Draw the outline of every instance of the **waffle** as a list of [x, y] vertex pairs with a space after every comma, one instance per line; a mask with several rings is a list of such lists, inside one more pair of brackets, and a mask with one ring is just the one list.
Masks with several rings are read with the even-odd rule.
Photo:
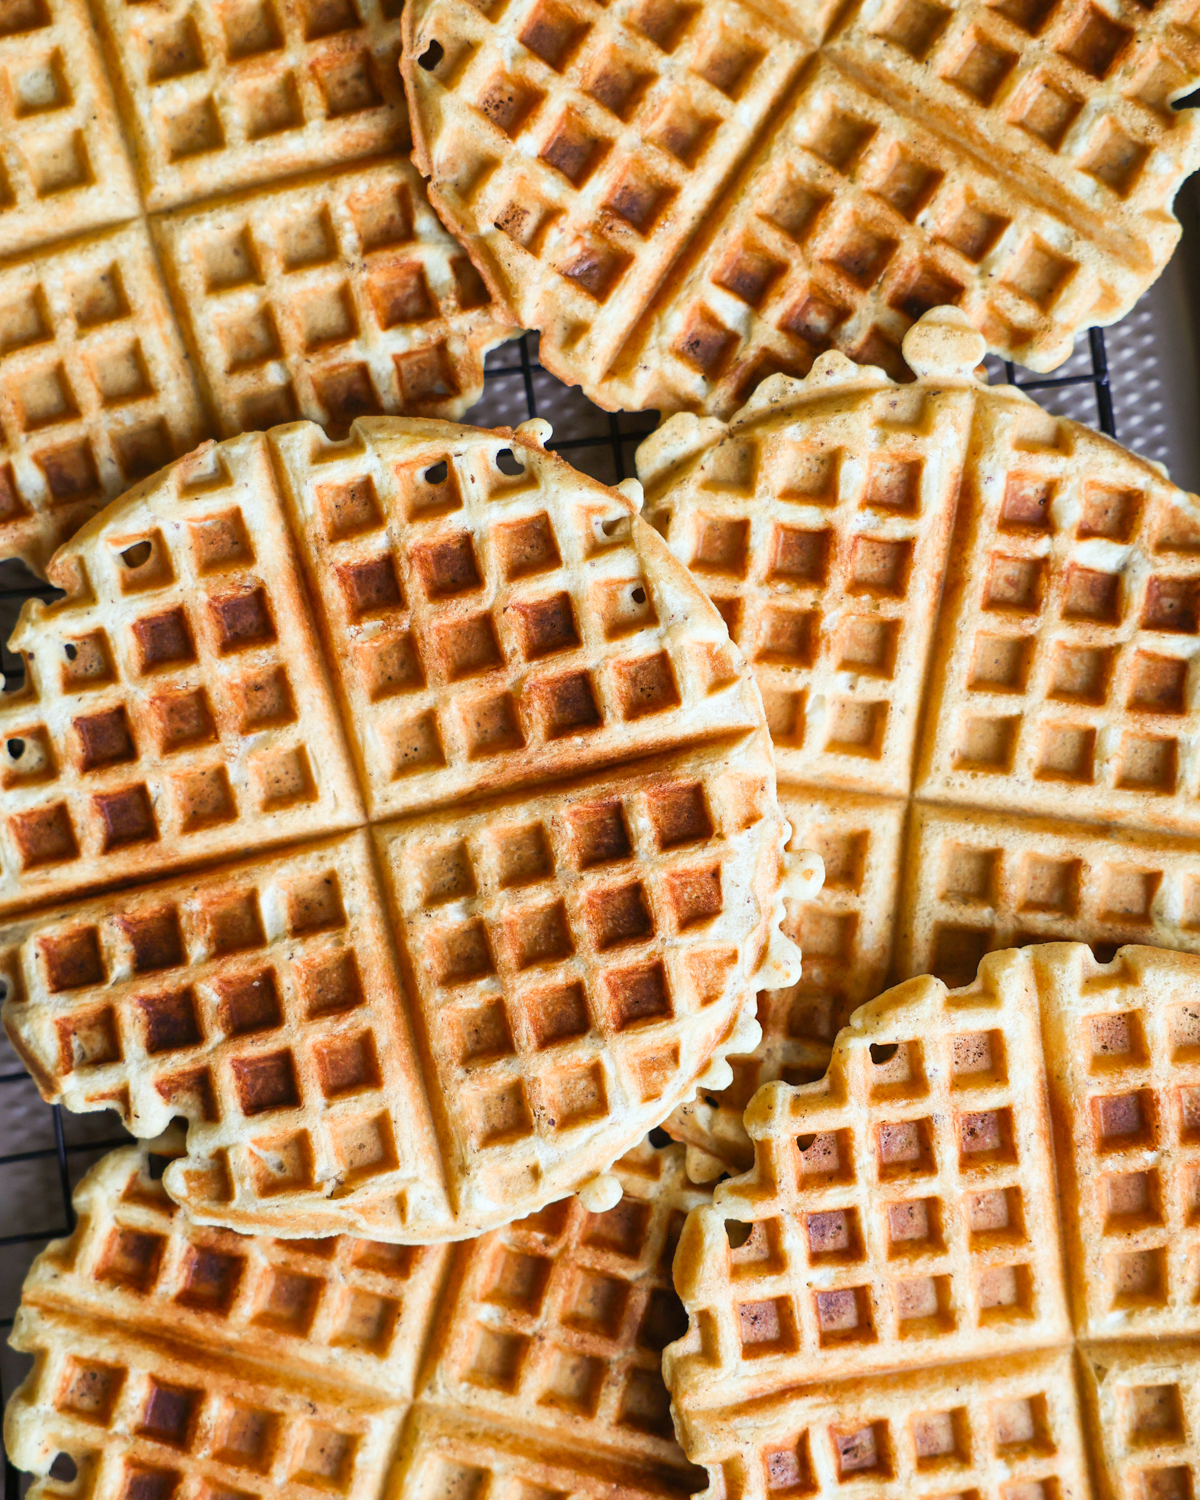
[[357, 415], [376, 412], [461, 416], [482, 390], [484, 354], [512, 332], [467, 257], [436, 220], [418, 173], [397, 155], [409, 142], [407, 112], [398, 75], [399, 14], [378, 0], [170, 2], [147, 9], [100, 0], [14, 0], [0, 24], [0, 59], [11, 86], [0, 105], [5, 144], [0, 153], [0, 410], [0, 557], [19, 557], [42, 576], [56, 547], [103, 505], [207, 436], [232, 435], [306, 417], [341, 435]]
[[497, 8], [456, 0], [418, 0], [405, 11], [402, 67], [413, 120], [414, 157], [446, 222], [465, 243], [497, 297], [524, 325], [541, 329], [541, 362], [605, 407], [732, 413], [766, 374], [802, 374], [829, 347], [901, 374], [903, 332], [929, 307], [957, 303], [997, 352], [1041, 371], [1063, 361], [1080, 329], [1120, 318], [1161, 270], [1180, 234], [1170, 206], [1181, 180], [1199, 162], [1197, 126], [1170, 108], [1200, 77], [1200, 57], [1186, 0], [1145, 9], [1123, 0], [1102, 10], [1081, 0], [969, 0], [950, 6], [923, 0], [761, 7], [730, 0], [699, 6], [680, 0], [529, 0]]
[[1131, 946], [1103, 965], [1081, 944], [1052, 944], [987, 956], [975, 981], [953, 991], [928, 976], [908, 981], [859, 1011], [838, 1038], [827, 1077], [798, 1089], [776, 1081], [759, 1092], [745, 1119], [755, 1150], [754, 1167], [688, 1216], [675, 1260], [675, 1279], [689, 1316], [689, 1332], [663, 1354], [684, 1451], [710, 1469], [712, 1496], [826, 1493], [850, 1481], [862, 1497], [923, 1496], [1186, 1496], [1199, 1476], [1192, 1442], [1200, 1351], [1197, 1341], [1191, 1106], [1199, 1080], [1194, 1039], [1200, 959]]
[[[70, 1239], [49, 1245], [29, 1273], [12, 1343], [34, 1357], [34, 1369], [8, 1404], [4, 1441], [12, 1461], [36, 1474], [35, 1495], [117, 1497], [215, 1491], [248, 1496], [334, 1494], [361, 1500], [388, 1495], [567, 1492], [600, 1500], [615, 1481], [637, 1500], [671, 1500], [695, 1490], [699, 1477], [675, 1445], [659, 1353], [684, 1323], [670, 1280], [670, 1259], [683, 1214], [705, 1196], [685, 1181], [679, 1147], [658, 1153], [643, 1145], [620, 1164], [624, 1201], [605, 1213], [588, 1213], [575, 1198], [460, 1247], [401, 1247], [348, 1237], [300, 1243], [201, 1228], [187, 1222], [153, 1178], [154, 1159], [130, 1147], [106, 1157], [77, 1190], [78, 1226]], [[62, 1480], [59, 1455], [69, 1455], [76, 1477]]]
[[[984, 387], [973, 373], [984, 344], [953, 308], [927, 314], [904, 341], [917, 381], [898, 387], [883, 372], [825, 353], [805, 380], [772, 379], [731, 423], [677, 413], [638, 450], [649, 518], [713, 599], [761, 686], [783, 793], [790, 806], [836, 804], [847, 890], [832, 921], [833, 886], [793, 919], [806, 954], [836, 948], [836, 976], [807, 963], [801, 987], [820, 1004], [760, 1003], [765, 1036], [754, 1058], [734, 1060], [735, 1074], [757, 1084], [801, 1063], [798, 1046], [812, 1048], [803, 1077], [817, 1076], [833, 1034], [890, 969], [893, 979], [927, 972], [963, 984], [989, 949], [1064, 938], [1094, 942], [1109, 956], [1122, 941], [1200, 949], [1200, 831], [1189, 748], [1194, 703], [1186, 669], [1200, 626], [1195, 607], [1200, 509], [1158, 469], [1077, 424], [1050, 416], [1012, 387]], [[702, 1098], [670, 1127], [681, 1139], [739, 1168], [750, 1160], [740, 1116], [750, 1096], [746, 1085], [722, 1099]]]
[[[543, 448], [549, 424], [490, 433], [429, 420], [370, 418], [337, 443], [306, 423], [206, 446], [103, 512], [56, 555], [53, 573], [72, 590], [56, 605], [28, 604], [13, 641], [27, 656], [27, 688], [4, 705], [6, 908], [73, 894], [60, 911], [19, 912], [0, 933], [7, 1030], [46, 1097], [80, 1110], [115, 1107], [136, 1134], [155, 1135], [177, 1114], [190, 1121], [189, 1158], [168, 1168], [165, 1185], [194, 1216], [243, 1230], [310, 1236], [344, 1231], [407, 1242], [466, 1237], [599, 1179], [624, 1151], [696, 1090], [732, 1081], [724, 1056], [758, 1041], [750, 999], [766, 980], [795, 981], [797, 950], [781, 930], [785, 899], [820, 887], [820, 860], [785, 845], [761, 703], [718, 615], [626, 496], [585, 479]], [[81, 890], [164, 874], [191, 865], [169, 882], [77, 899]]]

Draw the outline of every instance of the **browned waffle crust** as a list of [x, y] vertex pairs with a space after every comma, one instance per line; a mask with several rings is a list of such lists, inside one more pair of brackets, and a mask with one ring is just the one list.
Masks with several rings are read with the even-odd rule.
[[[671, 1258], [685, 1212], [705, 1197], [685, 1180], [679, 1147], [658, 1153], [643, 1145], [620, 1164], [623, 1202], [604, 1213], [590, 1213], [574, 1198], [460, 1247], [402, 1247], [346, 1237], [306, 1243], [245, 1236], [191, 1225], [146, 1170], [154, 1160], [128, 1148], [103, 1159], [76, 1192], [79, 1223], [70, 1239], [50, 1245], [29, 1273], [13, 1343], [36, 1360], [32, 1374], [8, 1404], [4, 1437], [11, 1460], [38, 1475], [38, 1500], [84, 1493], [100, 1500], [159, 1500], [208, 1493], [309, 1500], [320, 1494], [363, 1500], [402, 1496], [570, 1493], [602, 1500], [616, 1482], [635, 1500], [682, 1500], [700, 1478], [675, 1444], [659, 1352], [685, 1323], [670, 1281]], [[74, 1484], [47, 1473], [61, 1452], [78, 1466]]]
[[0, 702], [0, 908], [15, 916], [0, 935], [5, 1026], [47, 1097], [84, 1111], [114, 1106], [139, 1136], [187, 1116], [191, 1157], [168, 1168], [166, 1186], [196, 1216], [242, 1228], [312, 1236], [345, 1230], [413, 1242], [477, 1233], [591, 1181], [697, 1087], [730, 1082], [722, 1054], [754, 1045], [753, 995], [767, 973], [796, 977], [796, 950], [781, 934], [784, 820], [776, 802], [770, 746], [754, 681], [711, 604], [624, 494], [586, 479], [544, 448], [548, 423], [492, 433], [431, 420], [367, 418], [339, 443], [305, 423], [205, 446], [102, 512], [56, 555], [52, 576], [71, 590], [55, 604], [29, 603], [13, 639], [26, 661], [25, 688]]
[[373, 0], [168, 1], [145, 9], [116, 0], [10, 0], [0, 17], [0, 54], [10, 86], [0, 107], [5, 145], [0, 155], [0, 558], [20, 557], [41, 573], [57, 545], [102, 504], [208, 436], [236, 434], [305, 416], [342, 433], [355, 416], [377, 411], [460, 416], [481, 391], [483, 355], [511, 331], [463, 252], [437, 223], [417, 173], [401, 157], [410, 136], [398, 70], [400, 11]]
[[768, 1083], [745, 1114], [755, 1165], [688, 1217], [675, 1261], [675, 1280], [689, 1315], [689, 1332], [663, 1355], [684, 1451], [709, 1468], [713, 1500], [852, 1493], [866, 1500], [935, 1497], [1137, 1500], [1190, 1495], [1200, 1479], [1196, 1192], [1200, 1111], [1200, 958], [1131, 946], [1102, 966], [1084, 945], [1053, 944], [986, 956], [974, 981], [954, 991], [928, 977], [910, 980], [859, 1011], [838, 1038], [827, 1077], [803, 1087]]
[[806, 373], [817, 353], [831, 347], [899, 374], [903, 332], [928, 307], [958, 303], [996, 351], [1042, 370], [1063, 360], [1080, 328], [1120, 318], [1164, 265], [1180, 233], [1170, 209], [1178, 184], [1197, 162], [1197, 124], [1170, 106], [1200, 75], [1190, 0], [1144, 6], [1129, 0], [1100, 8], [1086, 0], [861, 1], [754, 5], [732, 0], [522, 0], [474, 5], [468, 0], [413, 0], [406, 11], [403, 70], [413, 116], [414, 156], [446, 221], [463, 239], [495, 293], [525, 326], [542, 329], [541, 361], [604, 406], [731, 413], [769, 372]]
[[800, 985], [759, 1001], [765, 1037], [754, 1057], [735, 1060], [735, 1087], [712, 1109], [703, 1097], [676, 1125], [694, 1143], [749, 1165], [740, 1116], [760, 1081], [814, 1078], [852, 1008], [878, 991], [882, 975], [933, 974], [961, 984], [989, 949], [1056, 938], [1092, 941], [1109, 953], [1122, 941], [1200, 950], [1200, 831], [1191, 745], [1199, 720], [1190, 662], [1200, 634], [1196, 554], [1200, 509], [1159, 470], [1080, 425], [1051, 417], [1011, 387], [985, 388], [970, 373], [983, 343], [952, 313], [927, 315], [905, 342], [920, 378], [906, 387], [827, 354], [804, 383], [775, 380], [730, 424], [678, 415], [639, 450], [649, 517], [713, 598], [759, 680], [774, 741], [783, 804], [802, 844], [825, 855], [826, 883], [818, 898], [791, 914], [806, 960]]

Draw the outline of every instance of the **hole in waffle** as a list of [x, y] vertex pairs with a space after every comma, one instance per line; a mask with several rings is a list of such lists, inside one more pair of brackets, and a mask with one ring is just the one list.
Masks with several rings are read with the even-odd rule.
[[853, 1208], [834, 1208], [804, 1215], [804, 1225], [810, 1259], [816, 1263], [851, 1263], [862, 1259], [862, 1241], [857, 1211]]
[[204, 922], [208, 947], [213, 957], [265, 946], [266, 939], [259, 910], [257, 892], [249, 891], [220, 899], [204, 912]]
[[951, 1051], [952, 1087], [956, 1089], [987, 1087], [1007, 1081], [1006, 1057], [1002, 1033], [998, 1031], [981, 1031], [957, 1035], [951, 1039]]
[[511, 960], [519, 970], [546, 963], [551, 963], [570, 957], [574, 951], [566, 909], [562, 900], [545, 906], [518, 908], [506, 917], [504, 923], [505, 941]]
[[696, 70], [707, 82], [731, 98], [736, 98], [742, 93], [765, 54], [760, 48], [721, 29], [696, 66]]
[[661, 182], [637, 165], [629, 164], [604, 201], [604, 208], [617, 216], [639, 233], [646, 234], [651, 230], [675, 195], [675, 189]]
[[[743, 1356], [751, 1358], [794, 1351], [797, 1346], [797, 1336], [793, 1310], [787, 1297], [743, 1303], [738, 1306], [739, 1329]], [[827, 1297], [839, 1294], [818, 1294]]]
[[726, 1236], [731, 1249], [738, 1249], [745, 1245], [752, 1235], [755, 1226], [751, 1223], [730, 1219], [726, 1219], [725, 1224]]
[[536, 991], [525, 997], [524, 1006], [527, 1020], [539, 1050], [587, 1034], [591, 1025], [583, 985], [577, 983]]
[[432, 40], [418, 58], [418, 63], [424, 70], [432, 72], [438, 67], [445, 54], [444, 49], [438, 41]]
[[289, 1051], [284, 1050], [269, 1054], [262, 1054], [233, 1060], [231, 1064], [242, 1112], [248, 1116], [298, 1106], [300, 1098], [292, 1056]]
[[140, 997], [134, 1002], [136, 1010], [140, 1013], [144, 1045], [149, 1055], [180, 1050], [197, 1044], [204, 1039], [198, 1021], [195, 992], [189, 987], [177, 992]]
[[515, 139], [536, 109], [540, 106], [545, 96], [534, 88], [523, 86], [506, 73], [499, 72], [489, 81], [476, 106], [483, 116], [511, 139]]
[[820, 1346], [827, 1347], [853, 1343], [869, 1343], [875, 1341], [876, 1336], [873, 1324], [869, 1293], [867, 1287], [853, 1287], [815, 1292], [813, 1298]]
[[627, 858], [633, 851], [621, 801], [614, 799], [606, 802], [587, 804], [568, 813], [568, 821], [571, 829], [574, 859], [581, 870]]
[[1150, 147], [1132, 138], [1118, 124], [1106, 119], [1097, 126], [1083, 161], [1084, 170], [1113, 191], [1120, 198], [1127, 198], [1138, 183], [1150, 154]]
[[1143, 629], [1195, 634], [1200, 620], [1200, 606], [1197, 602], [1199, 585], [1196, 580], [1184, 578], [1174, 579], [1154, 576], [1150, 578], [1147, 586], [1141, 621]]
[[966, 1172], [985, 1169], [998, 1162], [1014, 1162], [1017, 1158], [1010, 1109], [996, 1109], [962, 1114], [957, 1117], [960, 1172]]
[[1094, 1150], [1106, 1153], [1151, 1147], [1157, 1142], [1157, 1104], [1152, 1090], [1134, 1090], [1127, 1093], [1093, 1097], [1089, 1100]]
[[1131, 1386], [1125, 1394], [1124, 1422], [1130, 1447], [1158, 1447], [1185, 1442], [1185, 1430], [1181, 1388], [1175, 1384]]
[[886, 1210], [886, 1224], [889, 1258], [900, 1259], [923, 1255], [944, 1248], [940, 1199], [924, 1198], [889, 1204]]
[[276, 640], [276, 632], [265, 590], [260, 587], [242, 590], [222, 597], [209, 599], [209, 607], [218, 637], [219, 649], [223, 655], [233, 653]]
[[101, 844], [104, 852], [138, 842], [156, 841], [159, 835], [150, 797], [145, 785], [138, 785], [109, 794], [98, 794], [90, 800], [101, 830]]
[[364, 1005], [365, 997], [354, 952], [345, 952], [297, 968], [297, 981], [307, 1017], [343, 1013]]
[[1107, 1262], [1110, 1284], [1110, 1306], [1115, 1309], [1140, 1309], [1166, 1306], [1168, 1302], [1168, 1273], [1166, 1253], [1162, 1247], [1109, 1256]]
[[152, 1377], [149, 1383], [149, 1391], [142, 1412], [138, 1432], [159, 1441], [184, 1450], [188, 1447], [195, 1417], [203, 1400], [203, 1391], [161, 1383]]
[[38, 945], [45, 971], [47, 988], [52, 994], [104, 983], [106, 976], [98, 928], [85, 926], [58, 936], [41, 936]]
[[92, 686], [98, 686], [113, 682], [114, 676], [107, 641], [103, 632], [99, 631], [63, 645], [64, 656], [68, 664], [61, 670], [64, 689], [77, 691]]
[[635, 61], [613, 46], [602, 51], [592, 66], [583, 84], [584, 92], [624, 122], [629, 120], [649, 85], [654, 81], [656, 73], [640, 68]]
[[1012, 115], [1015, 123], [1032, 136], [1041, 141], [1052, 151], [1058, 151], [1082, 107], [1082, 101], [1073, 93], [1054, 86], [1045, 70], [1037, 70], [1022, 89]]
[[612, 668], [621, 712], [626, 721], [665, 711], [681, 705], [669, 654], [664, 651], [637, 660], [617, 662]]
[[604, 973], [603, 986], [610, 1024], [614, 1031], [623, 1031], [633, 1026], [671, 1017], [674, 1012], [665, 969], [661, 962], [656, 961], [639, 967]]
[[546, 737], [551, 740], [601, 727], [603, 721], [588, 674], [583, 671], [564, 675], [550, 680], [542, 680], [532, 684], [532, 695], [538, 703]]
[[286, 893], [285, 901], [287, 930], [293, 936], [344, 927], [347, 921], [341, 894], [339, 879], [334, 871], [294, 885]]
[[[107, 1425], [124, 1384], [125, 1372], [114, 1367], [72, 1358], [68, 1363], [60, 1385], [61, 1393], [55, 1403], [58, 1409], [69, 1412], [86, 1421]], [[53, 1476], [74, 1479], [73, 1472], [69, 1475]]]
[[443, 596], [447, 597], [479, 588], [482, 582], [471, 537], [465, 532], [458, 532], [438, 542], [414, 548], [413, 556], [427, 593], [434, 597]]
[[[306, 1336], [311, 1328], [323, 1288], [320, 1279], [278, 1269], [272, 1273], [264, 1296], [253, 1319], [256, 1324], [272, 1327], [297, 1336]], [[247, 1455], [252, 1452], [261, 1459], [269, 1460], [268, 1445], [260, 1441], [253, 1445], [245, 1444], [239, 1451]]]
[[508, 581], [560, 567], [561, 559], [548, 515], [543, 513], [531, 518], [497, 527], [492, 534], [504, 576]]
[[373, 481], [369, 475], [353, 479], [344, 484], [317, 486], [316, 495], [324, 519], [327, 536], [330, 541], [337, 541], [376, 528], [382, 524], [382, 512]]
[[380, 1087], [381, 1077], [373, 1038], [370, 1032], [363, 1032], [353, 1036], [340, 1038], [315, 1047], [314, 1053], [321, 1089], [326, 1098], [335, 1098]]
[[272, 1029], [282, 1023], [282, 1010], [274, 969], [267, 968], [251, 973], [243, 973], [217, 982], [215, 986], [220, 999], [219, 1024], [227, 1036], [249, 1035]]
[[534, 660], [579, 646], [580, 640], [570, 596], [564, 592], [546, 599], [526, 602], [515, 601], [509, 607], [514, 613], [523, 654], [527, 660]]
[[118, 707], [103, 713], [74, 719], [72, 725], [78, 740], [77, 763], [80, 771], [86, 772], [96, 768], [133, 761], [138, 757], [124, 707]]
[[450, 1034], [456, 1037], [456, 1050], [459, 1060], [464, 1064], [513, 1055], [515, 1048], [503, 1000], [495, 1000], [468, 1011], [452, 1020], [449, 1027]]
[[1144, 1227], [1161, 1225], [1164, 1221], [1162, 1207], [1162, 1193], [1158, 1170], [1153, 1168], [1146, 1171], [1110, 1175], [1102, 1181], [1103, 1195], [1106, 1206], [1105, 1233], [1128, 1233]]
[[227, 1316], [237, 1295], [245, 1267], [245, 1257], [237, 1255], [227, 1254], [203, 1246], [192, 1245], [188, 1249], [183, 1271], [181, 1288], [174, 1298], [176, 1302], [207, 1312], [212, 1311]]
[[592, 941], [600, 952], [632, 941], [638, 942], [653, 934], [655, 926], [646, 891], [639, 881], [630, 884], [594, 892], [588, 899], [585, 908], [585, 918]]
[[702, 305], [694, 309], [674, 347], [676, 353], [711, 379], [716, 379], [728, 355], [738, 341], [738, 336], [726, 327]]
[[664, 880], [666, 903], [674, 919], [676, 931], [682, 932], [696, 925], [708, 922], [720, 914], [723, 908], [720, 865], [712, 865], [671, 872]]
[[60, 803], [9, 818], [9, 828], [19, 854], [22, 869], [26, 870], [40, 866], [72, 860], [78, 857], [78, 846], [70, 816], [65, 803]]
[[73, 1484], [78, 1477], [79, 1471], [77, 1462], [68, 1454], [64, 1452], [59, 1452], [55, 1456], [48, 1471], [49, 1478], [61, 1483]]

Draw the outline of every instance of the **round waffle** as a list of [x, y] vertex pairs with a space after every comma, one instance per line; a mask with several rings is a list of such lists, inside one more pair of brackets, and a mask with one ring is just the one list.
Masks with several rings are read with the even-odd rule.
[[664, 1369], [685, 1453], [709, 1469], [713, 1500], [851, 1491], [872, 1500], [894, 1497], [1186, 1497], [1200, 1477], [1195, 1123], [1200, 1116], [1200, 957], [1129, 946], [1102, 965], [1084, 944], [1047, 944], [986, 956], [974, 981], [954, 990], [928, 976], [908, 981], [857, 1011], [836, 1042], [827, 1076], [803, 1087], [768, 1083], [745, 1113], [755, 1164], [689, 1215], [675, 1259], [675, 1281], [690, 1318], [688, 1333], [664, 1352]]
[[[785, 856], [769, 739], [755, 682], [712, 605], [637, 511], [638, 486], [607, 490], [544, 449], [548, 423], [491, 433], [430, 420], [362, 419], [340, 443], [305, 423], [202, 448], [104, 511], [57, 554], [50, 574], [69, 591], [59, 602], [27, 604], [12, 642], [26, 657], [25, 687], [0, 701], [2, 907], [16, 915], [0, 937], [5, 1026], [46, 1097], [83, 1110], [115, 1107], [136, 1134], [155, 1135], [177, 1114], [190, 1120], [189, 1157], [167, 1169], [167, 1188], [199, 1219], [291, 1236], [353, 1232], [412, 1242], [469, 1236], [599, 1179], [596, 1202], [615, 1189], [606, 1168], [698, 1086], [730, 1082], [723, 1054], [755, 1044], [752, 996], [768, 976], [795, 978], [797, 951], [781, 933], [782, 889], [819, 886], [819, 862]], [[30, 905], [71, 895], [73, 905], [29, 914]]]
[[1181, 179], [1200, 161], [1197, 120], [1170, 107], [1200, 79], [1200, 56], [1188, 0], [1096, 6], [1085, 0], [861, 0], [764, 7], [728, 0], [701, 5], [689, 0], [533, 0], [477, 5], [467, 0], [411, 0], [405, 10], [402, 66], [412, 115], [415, 160], [446, 223], [460, 236], [497, 298], [524, 326], [540, 329], [542, 363], [607, 408], [733, 412], [768, 373], [806, 373], [818, 353], [831, 347], [900, 375], [902, 334], [925, 309], [954, 302], [980, 327], [993, 351], [1043, 371], [1063, 361], [1080, 329], [1122, 317], [1161, 270], [1180, 235], [1170, 207]]
[[56, 547], [103, 505], [198, 442], [307, 417], [339, 436], [358, 415], [380, 412], [460, 417], [481, 392], [485, 353], [514, 332], [461, 249], [436, 220], [419, 175], [400, 154], [410, 145], [407, 112], [397, 71], [401, 9], [371, 0], [164, 0], [149, 10], [114, 0], [39, 0], [0, 23], [6, 74], [15, 81], [1, 111], [6, 147], [0, 169], [0, 559], [19, 557], [41, 576]]
[[617, 1166], [625, 1197], [615, 1208], [593, 1214], [574, 1198], [464, 1245], [403, 1247], [344, 1236], [315, 1243], [245, 1236], [190, 1224], [152, 1175], [164, 1161], [130, 1147], [103, 1158], [76, 1191], [77, 1228], [42, 1251], [27, 1277], [11, 1341], [34, 1365], [6, 1408], [5, 1445], [10, 1461], [39, 1476], [31, 1492], [40, 1500], [86, 1491], [98, 1500], [214, 1493], [296, 1500], [322, 1493], [362, 1500], [431, 1495], [567, 1493], [603, 1500], [616, 1480], [634, 1500], [684, 1500], [699, 1478], [675, 1443], [659, 1352], [685, 1323], [669, 1274], [683, 1213], [706, 1197], [685, 1180], [680, 1147], [658, 1152], [643, 1144]]
[[759, 1000], [765, 1039], [754, 1056], [733, 1060], [736, 1084], [727, 1096], [704, 1095], [674, 1126], [697, 1146], [747, 1166], [748, 1144], [739, 1119], [760, 1081], [816, 1077], [839, 1026], [886, 978], [929, 972], [963, 983], [987, 950], [1051, 937], [1200, 949], [1200, 827], [1193, 743], [1200, 721], [1192, 663], [1200, 635], [1197, 559], [1200, 508], [1157, 468], [1079, 424], [1052, 417], [1011, 386], [984, 386], [973, 373], [984, 343], [953, 308], [925, 315], [904, 341], [917, 381], [903, 386], [828, 352], [803, 382], [776, 376], [730, 423], [679, 413], [640, 448], [648, 516], [717, 604], [762, 687], [785, 807], [799, 843], [823, 854], [828, 878], [819, 899], [790, 913], [806, 959], [799, 984]]

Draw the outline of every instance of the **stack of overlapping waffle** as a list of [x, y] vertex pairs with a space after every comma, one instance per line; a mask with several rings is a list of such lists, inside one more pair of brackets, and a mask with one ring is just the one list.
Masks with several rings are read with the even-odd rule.
[[1190, 0], [784, 0], [768, 5], [725, 0], [409, 0], [404, 17], [404, 76], [413, 120], [414, 160], [429, 179], [431, 200], [470, 252], [495, 296], [525, 326], [540, 329], [542, 362], [607, 408], [704, 410], [728, 417], [770, 372], [806, 373], [817, 353], [830, 347], [900, 374], [902, 334], [925, 309], [957, 303], [997, 352], [1043, 370], [1063, 361], [1080, 329], [1120, 318], [1164, 266], [1179, 236], [1170, 207], [1180, 181], [1200, 161], [1197, 119], [1171, 106], [1200, 80], [1200, 47]]
[[462, 251], [442, 229], [408, 160], [409, 126], [399, 75], [400, 7], [377, 0], [171, 0], [144, 6], [120, 0], [3, 0], [0, 15], [0, 380], [0, 559], [20, 556], [40, 572], [56, 546], [99, 506], [208, 436], [232, 435], [305, 416], [340, 434], [354, 416], [377, 411], [458, 417], [481, 391], [483, 354], [512, 331]]
[[548, 423], [495, 433], [429, 420], [367, 418], [339, 443], [305, 423], [202, 447], [104, 510], [56, 554], [50, 576], [68, 592], [54, 604], [28, 603], [12, 642], [25, 658], [25, 685], [0, 700], [0, 912], [4, 1024], [46, 1097], [86, 1111], [112, 1107], [143, 1138], [185, 1116], [190, 1155], [167, 1168], [166, 1187], [196, 1218], [303, 1237], [348, 1231], [413, 1243], [468, 1236], [589, 1185], [593, 1207], [617, 1191], [608, 1166], [696, 1090], [730, 1082], [723, 1054], [755, 1044], [754, 993], [769, 975], [794, 980], [799, 956], [780, 930], [785, 879], [819, 885], [819, 866], [787, 856], [761, 699], [718, 614], [626, 495], [586, 479], [544, 449]]
[[1084, 940], [1110, 954], [1121, 941], [1200, 950], [1200, 819], [1197, 809], [1195, 653], [1200, 637], [1200, 507], [1153, 466], [1079, 424], [1052, 417], [1012, 387], [986, 387], [972, 374], [984, 342], [953, 309], [926, 314], [904, 341], [917, 380], [904, 386], [829, 352], [803, 381], [774, 377], [731, 422], [677, 414], [639, 452], [649, 517], [714, 599], [759, 679], [773, 736], [782, 800], [799, 840], [824, 855], [827, 877], [819, 899], [791, 914], [805, 958], [801, 984], [762, 998], [763, 1043], [753, 1056], [733, 1060], [737, 1083], [675, 1117], [681, 1138], [741, 1166], [750, 1160], [740, 1115], [761, 1081], [817, 1077], [848, 1014], [893, 977], [929, 973], [963, 983], [987, 950], [1057, 937]]

